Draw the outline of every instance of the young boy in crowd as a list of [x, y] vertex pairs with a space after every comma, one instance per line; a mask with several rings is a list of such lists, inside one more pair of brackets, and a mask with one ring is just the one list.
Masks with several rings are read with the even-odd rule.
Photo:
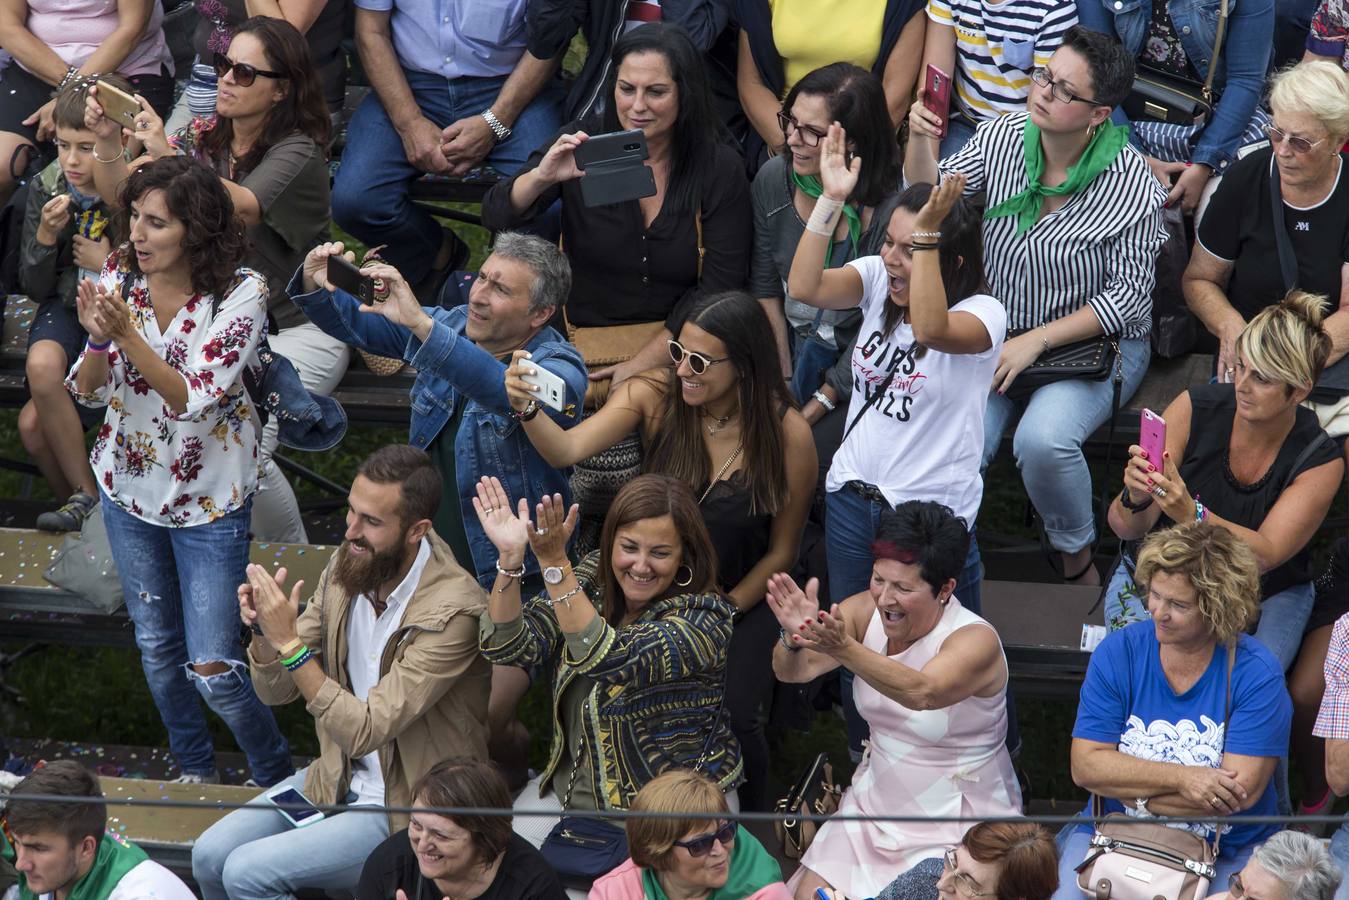
[[[83, 277], [96, 280], [112, 247], [109, 211], [94, 189], [95, 134], [85, 127], [84, 112], [89, 80], [76, 79], [59, 92], [53, 114], [58, 158], [30, 182], [23, 231], [19, 276], [21, 289], [38, 306], [29, 334], [25, 368], [31, 398], [19, 415], [21, 440], [58, 498], [69, 498], [59, 509], [39, 515], [37, 527], [49, 531], [78, 531], [97, 502], [97, 490], [83, 436], [86, 426], [102, 420], [102, 411], [76, 406], [64, 386], [65, 375], [86, 341], [87, 334], [79, 322], [75, 308], [76, 286]], [[119, 75], [106, 75], [101, 80], [130, 93], [131, 85]]]

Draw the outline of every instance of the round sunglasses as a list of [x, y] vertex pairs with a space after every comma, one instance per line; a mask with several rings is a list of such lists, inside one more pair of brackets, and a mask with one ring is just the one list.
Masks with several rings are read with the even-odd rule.
[[729, 846], [734, 839], [737, 829], [736, 822], [728, 822], [719, 827], [715, 832], [684, 841], [673, 841], [674, 845], [686, 849], [690, 856], [695, 858], [704, 856], [710, 853], [714, 844], [718, 842], [724, 846]]
[[235, 83], [242, 87], [248, 87], [253, 84], [257, 76], [261, 75], [270, 78], [283, 80], [288, 78], [286, 74], [257, 68], [246, 63], [232, 61], [222, 53], [216, 52], [213, 59], [214, 68], [218, 78], [224, 79], [225, 75], [232, 72]]
[[688, 350], [675, 339], [667, 339], [670, 356], [677, 368], [687, 357], [690, 369], [695, 375], [703, 375], [710, 366], [729, 360], [731, 357], [710, 358], [702, 354]]

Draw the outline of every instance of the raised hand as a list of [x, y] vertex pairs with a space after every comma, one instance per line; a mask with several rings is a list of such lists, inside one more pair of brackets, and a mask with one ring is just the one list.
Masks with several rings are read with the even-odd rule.
[[80, 323], [87, 333], [90, 341], [99, 344], [106, 342], [109, 338], [101, 326], [97, 314], [98, 296], [107, 294], [100, 284], [96, 286], [92, 280], [86, 278], [81, 280], [77, 286], [77, 316]]
[[862, 161], [860, 156], [848, 157], [846, 132], [839, 123], [835, 122], [829, 126], [827, 136], [821, 144], [820, 175], [824, 195], [834, 200], [845, 201], [851, 196], [859, 178]]
[[284, 586], [286, 572], [284, 568], [273, 574], [261, 565], [249, 564], [246, 569], [248, 584], [251, 589], [251, 601], [256, 614], [256, 622], [263, 631], [266, 639], [277, 651], [295, 640], [303, 580], [297, 581], [287, 595]]
[[818, 596], [819, 578], [809, 578], [803, 591], [790, 576], [783, 572], [769, 577], [766, 600], [782, 628], [793, 642], [799, 646], [808, 623], [817, 619], [820, 610]]
[[497, 477], [484, 476], [477, 483], [473, 506], [484, 532], [497, 550], [502, 568], [515, 569], [523, 562], [525, 549], [529, 543], [530, 524], [527, 499], [520, 498], [513, 512], [509, 496]]
[[133, 98], [140, 104], [141, 109], [134, 117], [134, 130], [122, 129], [126, 135], [138, 139], [142, 144], [146, 153], [154, 160], [175, 154], [168, 141], [163, 120], [144, 97], [136, 93]]
[[962, 173], [954, 172], [947, 175], [931, 192], [928, 199], [915, 218], [914, 231], [940, 231], [943, 222], [955, 204], [963, 195], [966, 179]]
[[309, 251], [302, 264], [302, 286], [306, 292], [321, 288], [331, 292], [334, 288], [327, 278], [327, 263], [328, 257], [336, 255], [342, 256], [354, 264], [355, 256], [353, 252], [345, 250], [343, 242], [327, 242], [318, 245]]
[[505, 371], [505, 386], [509, 402], [515, 411], [523, 411], [532, 400], [536, 399], [537, 387], [524, 381], [522, 375], [532, 374], [536, 367], [530, 361], [532, 357], [529, 351], [520, 349], [513, 352], [511, 361]]
[[545, 495], [536, 506], [534, 525], [529, 534], [529, 541], [536, 557], [544, 564], [555, 563], [565, 560], [567, 543], [576, 526], [579, 516], [579, 505], [573, 504], [568, 510], [560, 492], [551, 496]]
[[536, 168], [536, 173], [539, 178], [550, 184], [559, 183], [581, 177], [585, 174], [576, 164], [574, 156], [575, 149], [587, 140], [589, 136], [583, 130], [574, 133], [561, 135], [549, 149]]
[[379, 261], [365, 263], [361, 270], [362, 274], [372, 277], [375, 282], [376, 303], [372, 305], [360, 305], [360, 311], [380, 315], [393, 323], [410, 329], [429, 317], [400, 272], [389, 264]]
[[97, 85], [91, 85], [86, 93], [85, 116], [85, 126], [99, 138], [104, 140], [119, 136], [122, 130], [116, 122], [106, 116], [102, 107], [97, 99]]

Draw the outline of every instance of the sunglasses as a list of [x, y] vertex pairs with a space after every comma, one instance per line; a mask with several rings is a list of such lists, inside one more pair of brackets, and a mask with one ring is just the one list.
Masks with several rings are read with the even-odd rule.
[[1272, 125], [1264, 127], [1265, 132], [1272, 144], [1276, 145], [1286, 141], [1291, 149], [1296, 153], [1303, 154], [1307, 153], [1320, 144], [1325, 142], [1327, 138], [1322, 138], [1316, 141], [1311, 141], [1301, 137], [1291, 136], [1282, 130]]
[[235, 83], [242, 87], [251, 86], [259, 75], [275, 79], [285, 79], [289, 77], [283, 73], [259, 69], [246, 63], [232, 61], [222, 53], [216, 52], [213, 59], [214, 68], [218, 78], [224, 79], [225, 75], [232, 72]]
[[667, 342], [671, 358], [676, 366], [680, 365], [687, 357], [690, 369], [696, 375], [704, 374], [710, 366], [726, 361], [731, 357], [710, 358], [700, 353], [689, 351], [676, 340], [670, 338]]
[[735, 838], [737, 827], [735, 822], [727, 822], [716, 831], [696, 838], [684, 841], [673, 841], [674, 845], [685, 848], [690, 856], [695, 858], [704, 856], [710, 853], [714, 844], [718, 842], [724, 846], [729, 846]]
[[799, 131], [803, 145], [810, 147], [818, 146], [821, 141], [828, 136], [826, 132], [812, 126], [802, 124], [785, 111], [778, 111], [777, 120], [785, 137], [789, 137], [792, 131]]

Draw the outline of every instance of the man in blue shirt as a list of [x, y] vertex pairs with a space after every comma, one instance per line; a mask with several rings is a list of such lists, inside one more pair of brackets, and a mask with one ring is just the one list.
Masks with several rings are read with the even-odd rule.
[[359, 57], [373, 87], [351, 118], [347, 142], [332, 193], [333, 219], [345, 230], [371, 246], [386, 245], [385, 255], [424, 298], [439, 287], [439, 275], [466, 262], [467, 249], [460, 239], [409, 200], [409, 185], [426, 173], [461, 175], [485, 163], [506, 175], [515, 174], [531, 151], [548, 141], [560, 125], [562, 90], [555, 74], [564, 49], [548, 60], [537, 57], [525, 47], [536, 27], [540, 0], [356, 0], [355, 36]]

